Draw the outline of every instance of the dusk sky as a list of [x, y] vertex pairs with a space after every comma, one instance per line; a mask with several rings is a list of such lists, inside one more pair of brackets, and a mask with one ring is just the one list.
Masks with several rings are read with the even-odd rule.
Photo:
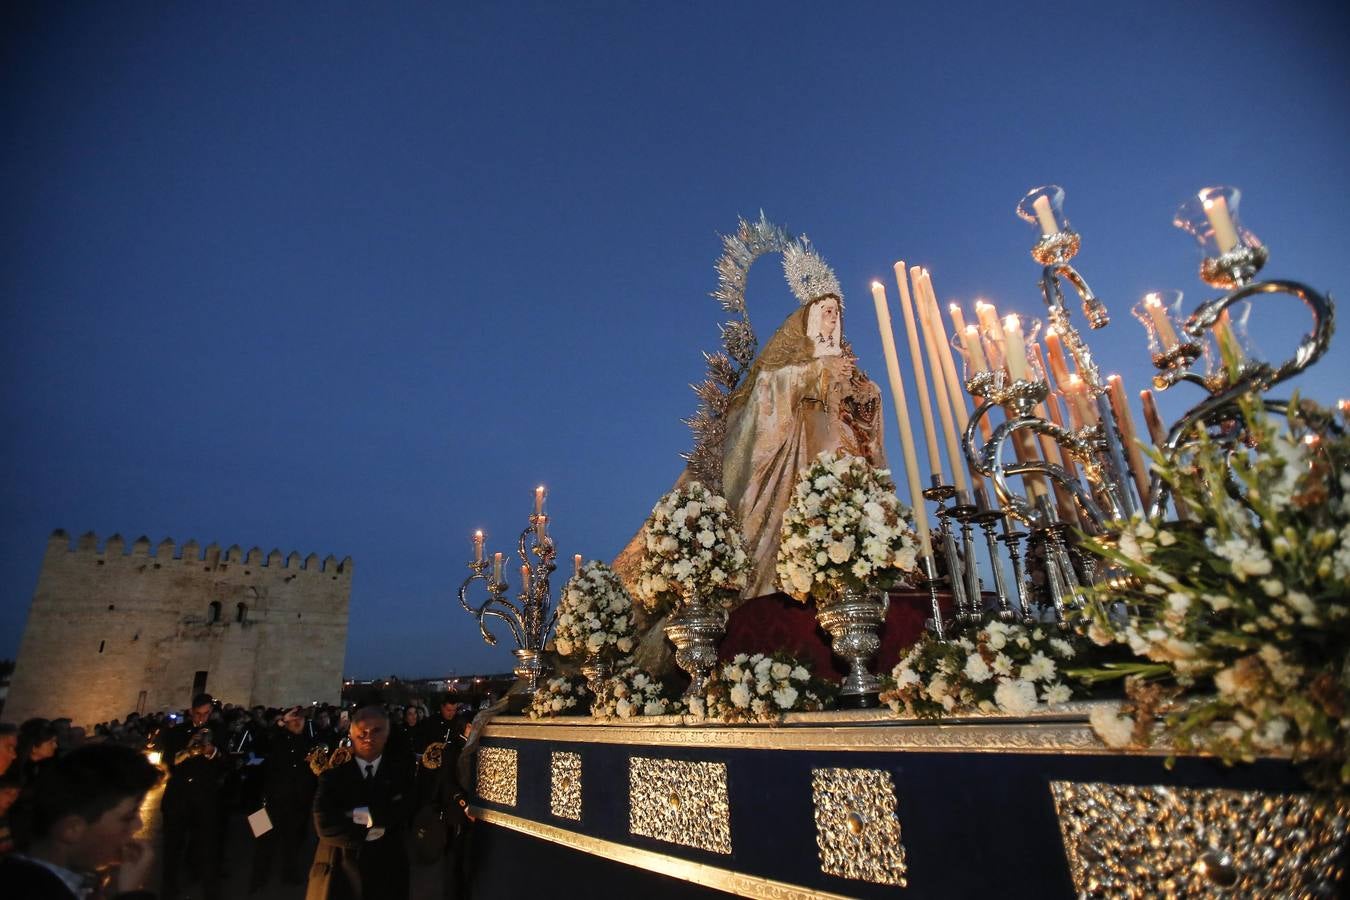
[[[717, 237], [759, 213], [810, 239], [838, 273], [846, 295], [845, 332], [874, 380], [886, 377], [867, 284], [900, 258], [930, 267], [941, 300], [987, 297], [1004, 308], [1043, 317], [1031, 228], [1012, 212], [1028, 188], [1058, 182], [1084, 246], [1075, 263], [1113, 312], [1113, 324], [1089, 338], [1102, 366], [1142, 389], [1150, 376], [1143, 331], [1127, 311], [1149, 289], [1184, 289], [1188, 308], [1215, 294], [1199, 280], [1196, 244], [1170, 224], [1176, 205], [1206, 185], [1240, 186], [1243, 222], [1271, 248], [1265, 275], [1350, 294], [1350, 23], [1333, 3], [1076, 4], [729, 3], [7, 4], [0, 58], [0, 221], [6, 249], [0, 257], [0, 657], [14, 657], [51, 530], [291, 550], [355, 559], [346, 672], [359, 677], [509, 670], [509, 647], [486, 648], [454, 599], [478, 527], [492, 550], [511, 551], [542, 482], [561, 557], [613, 558], [680, 472], [705, 351], [717, 348]], [[1309, 322], [1296, 300], [1275, 297], [1253, 314], [1259, 352], [1275, 363], [1287, 357]], [[748, 306], [762, 343], [795, 306], [773, 257], [754, 268]], [[1296, 387], [1327, 404], [1350, 392], [1345, 336]], [[1160, 397], [1169, 420], [1199, 398], [1185, 385]], [[900, 463], [894, 413], [887, 398], [888, 455]]]

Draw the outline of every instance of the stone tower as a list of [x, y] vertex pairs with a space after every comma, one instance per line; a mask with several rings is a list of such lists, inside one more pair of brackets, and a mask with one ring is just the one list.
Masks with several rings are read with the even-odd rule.
[[138, 538], [127, 553], [121, 536], [110, 537], [101, 551], [95, 534], [85, 533], [72, 549], [67, 533], [58, 529], [50, 538], [24, 632], [3, 717], [15, 723], [34, 716], [71, 718], [75, 724], [88, 725], [124, 716], [134, 710], [145, 712], [186, 707], [194, 691], [206, 690], [225, 703], [271, 706], [338, 701], [341, 691], [353, 563], [350, 557], [340, 561], [272, 550], [265, 558], [256, 546], [245, 553], [236, 545], [222, 552], [215, 543], [202, 550], [190, 539], [176, 556], [174, 541], [166, 539], [153, 549], [147, 537]]

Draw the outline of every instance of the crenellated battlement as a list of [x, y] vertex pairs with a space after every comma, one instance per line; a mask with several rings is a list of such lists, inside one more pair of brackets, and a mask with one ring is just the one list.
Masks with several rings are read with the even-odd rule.
[[64, 529], [55, 529], [49, 537], [47, 555], [62, 554], [73, 560], [81, 558], [104, 561], [121, 558], [148, 560], [162, 566], [167, 563], [184, 564], [197, 563], [214, 567], [224, 564], [253, 565], [261, 568], [352, 576], [353, 560], [349, 555], [340, 561], [332, 553], [321, 560], [317, 552], [302, 556], [297, 550], [286, 554], [274, 548], [265, 557], [259, 547], [254, 546], [245, 553], [237, 543], [223, 551], [214, 541], [203, 549], [195, 539], [190, 539], [177, 548], [172, 538], [165, 538], [154, 546], [146, 535], [139, 536], [127, 549], [126, 540], [118, 533], [102, 540], [92, 531], [82, 534], [73, 543], [69, 534]]

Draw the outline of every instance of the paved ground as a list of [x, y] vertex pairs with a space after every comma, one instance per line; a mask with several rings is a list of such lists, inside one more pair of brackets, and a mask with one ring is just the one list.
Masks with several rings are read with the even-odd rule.
[[[233, 816], [230, 821], [224, 853], [225, 884], [222, 895], [229, 900], [304, 900], [304, 885], [295, 886], [281, 885], [279, 875], [274, 873], [271, 882], [264, 890], [254, 894], [248, 894], [248, 884], [252, 865], [253, 839], [243, 816]], [[162, 785], [147, 796], [141, 810], [144, 826], [140, 837], [152, 841], [157, 858], [151, 888], [157, 892], [159, 885], [162, 821], [160, 802], [163, 791]], [[435, 900], [441, 896], [441, 869], [440, 865], [424, 866], [413, 865], [411, 874], [412, 900]], [[185, 897], [200, 900], [204, 897], [200, 884], [189, 885]], [[312, 834], [306, 854], [306, 871], [316, 842]], [[161, 898], [161, 900], [180, 900], [180, 898]]]

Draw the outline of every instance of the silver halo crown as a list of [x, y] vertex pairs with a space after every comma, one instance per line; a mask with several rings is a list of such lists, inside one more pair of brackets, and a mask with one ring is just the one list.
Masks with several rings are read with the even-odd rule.
[[799, 240], [788, 245], [783, 252], [783, 266], [785, 277], [792, 292], [804, 306], [825, 294], [833, 294], [839, 298], [842, 306], [842, 290], [836, 274], [811, 245], [808, 237], [802, 236]]

